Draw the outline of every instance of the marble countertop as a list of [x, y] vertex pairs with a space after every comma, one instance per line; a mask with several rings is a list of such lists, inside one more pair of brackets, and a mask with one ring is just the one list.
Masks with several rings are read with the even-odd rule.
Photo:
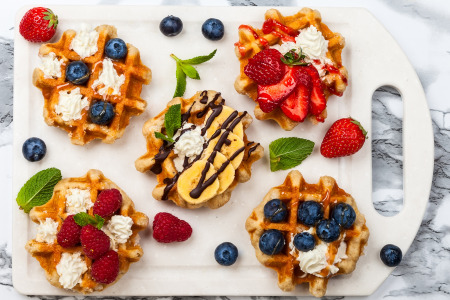
[[[394, 37], [407, 55], [418, 74], [424, 88], [432, 115], [435, 138], [435, 164], [433, 182], [429, 204], [417, 236], [402, 262], [376, 292], [368, 297], [352, 297], [354, 299], [375, 299], [386, 298], [407, 299], [413, 297], [424, 299], [448, 299], [450, 294], [450, 220], [447, 216], [450, 212], [450, 169], [448, 165], [450, 158], [450, 104], [447, 100], [445, 91], [450, 79], [450, 59], [450, 31], [449, 27], [450, 3], [439, 0], [375, 0], [371, 1], [345, 0], [338, 1], [328, 0], [293, 0], [289, 1], [273, 0], [262, 1], [254, 0], [219, 0], [215, 1], [197, 0], [164, 0], [156, 1], [134, 0], [125, 1], [115, 0], [80, 0], [76, 2], [64, 0], [45, 0], [45, 4], [110, 5], [122, 5], [126, 4], [139, 5], [238, 5], [252, 6], [256, 5], [275, 6], [314, 6], [364, 7], [372, 12]], [[10, 211], [16, 207], [12, 193], [12, 136], [14, 124], [13, 119], [13, 87], [14, 19], [16, 11], [24, 5], [42, 5], [43, 3], [33, 0], [4, 1], [0, 16], [0, 180], [1, 201], [5, 204], [0, 211], [0, 224], [4, 227], [0, 232], [0, 299], [75, 299], [73, 297], [23, 296], [13, 289], [11, 276], [11, 227], [12, 221]], [[376, 209], [383, 215], [392, 216], [401, 211], [403, 198], [402, 167], [402, 105], [400, 93], [390, 87], [380, 87], [373, 95], [372, 130], [370, 134], [372, 145], [373, 169], [373, 198]], [[323, 299], [342, 299], [351, 297], [325, 297]], [[143, 299], [134, 296], [120, 299]], [[86, 299], [90, 298], [77, 295], [76, 299]], [[114, 298], [105, 296], [105, 300]], [[239, 299], [245, 297], [228, 297]], [[212, 299], [217, 297], [204, 297]]]

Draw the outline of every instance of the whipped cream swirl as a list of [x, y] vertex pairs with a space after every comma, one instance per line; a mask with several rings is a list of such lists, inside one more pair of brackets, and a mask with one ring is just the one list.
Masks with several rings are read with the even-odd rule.
[[121, 85], [125, 82], [125, 77], [123, 74], [119, 76], [117, 72], [114, 67], [113, 62], [109, 58], [105, 58], [102, 63], [104, 67], [100, 73], [98, 80], [97, 78], [92, 85], [92, 89], [94, 89], [98, 86], [104, 86], [97, 89], [98, 94], [103, 96], [108, 95], [121, 95], [120, 90]]
[[55, 53], [51, 52], [47, 55], [41, 56], [41, 64], [39, 67], [43, 72], [46, 79], [58, 78], [62, 76], [61, 71], [61, 65], [65, 65], [63, 59], [58, 60]]
[[74, 50], [82, 59], [90, 56], [96, 53], [98, 50], [97, 41], [98, 43], [99, 34], [96, 30], [92, 30], [92, 28], [89, 24], [85, 23], [81, 23], [81, 28], [73, 39], [68, 49]]
[[107, 228], [113, 238], [115, 243], [119, 244], [126, 243], [129, 237], [131, 236], [132, 232], [131, 228], [133, 224], [133, 222], [131, 218], [126, 216], [118, 215], [114, 215], [108, 223]]
[[[179, 137], [178, 141], [174, 144], [174, 153], [179, 155], [174, 159], [175, 167], [180, 173], [183, 169], [183, 164], [186, 156], [189, 158], [189, 164], [193, 161], [197, 155], [201, 154], [203, 150], [203, 144], [205, 143], [205, 139], [201, 134], [202, 126], [197, 126], [191, 123], [185, 123], [182, 128], [179, 129], [173, 138], [174, 140]], [[195, 126], [195, 128], [185, 132], [180, 136], [180, 133], [184, 130], [189, 128]]]
[[66, 289], [72, 289], [76, 285], [81, 282], [81, 275], [87, 271], [88, 269], [85, 262], [81, 257], [81, 253], [77, 252], [72, 254], [71, 253], [63, 252], [62, 256], [60, 261], [56, 267], [57, 274], [59, 275], [59, 283]]
[[39, 242], [44, 242], [48, 244], [53, 244], [56, 237], [58, 225], [58, 223], [54, 221], [54, 220], [50, 218], [46, 218], [44, 222], [40, 220], [40, 224], [37, 228], [37, 232], [36, 241]]
[[66, 211], [68, 215], [76, 214], [80, 212], [86, 212], [95, 204], [91, 201], [90, 194], [90, 190], [86, 189], [87, 190], [83, 190], [76, 188], [72, 189], [69, 189], [67, 194], [66, 195]]
[[58, 105], [55, 105], [55, 112], [61, 115], [62, 119], [65, 121], [73, 120], [77, 120], [81, 119], [81, 113], [83, 109], [89, 106], [89, 103], [86, 97], [83, 98], [83, 96], [80, 92], [80, 88], [78, 87], [74, 89], [69, 91], [59, 91], [59, 101]]

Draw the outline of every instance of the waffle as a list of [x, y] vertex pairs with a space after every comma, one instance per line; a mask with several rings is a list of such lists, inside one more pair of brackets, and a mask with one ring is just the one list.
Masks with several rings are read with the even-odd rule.
[[[147, 102], [139, 97], [144, 84], [149, 84], [152, 78], [150, 69], [141, 63], [139, 50], [130, 44], [126, 44], [129, 52], [123, 60], [113, 61], [114, 67], [120, 77], [122, 73], [125, 77], [125, 81], [120, 88], [120, 95], [110, 95], [102, 96], [90, 87], [99, 76], [103, 68], [102, 62], [105, 57], [104, 50], [106, 42], [117, 37], [117, 31], [114, 26], [102, 25], [94, 29], [99, 33], [97, 45], [98, 51], [93, 55], [82, 59], [75, 51], [69, 49], [72, 41], [76, 34], [74, 30], [66, 30], [58, 42], [50, 44], [44, 44], [40, 47], [39, 56], [45, 56], [52, 52], [56, 54], [56, 58], [64, 60], [61, 66], [61, 77], [46, 78], [42, 70], [37, 67], [33, 73], [33, 84], [42, 91], [44, 99], [44, 108], [43, 113], [45, 121], [49, 126], [59, 127], [68, 132], [72, 143], [78, 145], [83, 145], [94, 139], [100, 139], [105, 143], [112, 143], [123, 136], [126, 127], [129, 123], [131, 117], [139, 115], [146, 109]], [[72, 90], [79, 87], [80, 93], [85, 96], [89, 103], [93, 103], [99, 100], [107, 100], [115, 107], [115, 115], [109, 125], [97, 125], [90, 121], [88, 109], [83, 109], [81, 119], [65, 121], [60, 114], [56, 113], [55, 107], [59, 102], [59, 92]], [[91, 73], [88, 84], [75, 85], [64, 79], [68, 63], [80, 60], [85, 62]]]
[[[343, 190], [339, 188], [332, 177], [325, 176], [320, 178], [318, 184], [307, 184], [300, 172], [294, 170], [288, 174], [283, 184], [271, 189], [260, 204], [255, 208], [246, 222], [246, 229], [249, 233], [253, 247], [255, 248], [256, 256], [260, 263], [278, 272], [278, 287], [284, 291], [294, 291], [296, 284], [308, 283], [310, 293], [318, 298], [325, 295], [328, 281], [332, 276], [340, 274], [348, 274], [353, 271], [360, 256], [364, 254], [363, 250], [368, 241], [369, 231], [365, 224], [365, 218], [359, 211], [353, 198]], [[322, 203], [324, 207], [324, 218], [328, 218], [330, 211], [330, 204], [344, 202], [352, 206], [356, 213], [356, 219], [354, 225], [348, 229], [341, 229], [341, 234], [338, 240], [329, 244], [327, 262], [333, 262], [339, 246], [343, 238], [347, 244], [346, 255], [349, 257], [336, 264], [340, 270], [335, 274], [328, 273], [329, 266], [320, 273], [323, 277], [318, 277], [314, 275], [305, 273], [300, 268], [296, 253], [291, 251], [289, 244], [297, 233], [308, 230], [309, 227], [297, 222], [297, 212], [300, 202], [310, 200]], [[259, 247], [259, 240], [264, 231], [271, 229], [277, 229], [284, 233], [286, 243], [285, 247], [280, 253], [270, 256], [263, 253]], [[272, 199], [279, 199], [285, 203], [288, 211], [287, 221], [279, 223], [272, 223], [264, 217], [264, 205]], [[312, 234], [315, 235], [315, 227]]]
[[[149, 120], [144, 124], [143, 133], [147, 143], [147, 153], [136, 160], [135, 165], [137, 170], [141, 172], [146, 172], [150, 170], [157, 174], [157, 179], [158, 183], [154, 189], [152, 195], [157, 200], [171, 200], [177, 205], [184, 208], [195, 209], [204, 206], [214, 209], [218, 208], [224, 205], [228, 202], [235, 187], [241, 182], [245, 182], [249, 180], [251, 176], [251, 167], [253, 163], [261, 158], [264, 153], [264, 149], [261, 145], [248, 141], [245, 131], [252, 122], [252, 117], [246, 113], [239, 113], [243, 127], [243, 139], [245, 146], [243, 159], [238, 168], [235, 168], [234, 179], [227, 189], [205, 202], [193, 204], [183, 199], [180, 195], [178, 186], [179, 182], [174, 183], [172, 187], [165, 183], [165, 179], [178, 178], [179, 174], [175, 167], [174, 160], [177, 156], [172, 149], [165, 160], [158, 164], [155, 158], [164, 147], [163, 140], [155, 138], [155, 132], [163, 131], [164, 120], [165, 114], [170, 106], [177, 104], [181, 104], [181, 111], [190, 123], [197, 125], [202, 125], [208, 115], [205, 113], [210, 111], [213, 104], [219, 105], [225, 102], [220, 93], [211, 90], [209, 91], [197, 92], [194, 96], [188, 99], [180, 98], [174, 98], [167, 104], [167, 108], [155, 117]], [[205, 149], [200, 160], [204, 160]], [[204, 112], [201, 117], [196, 116], [202, 112]]]
[[[66, 204], [66, 195], [69, 188], [89, 189], [91, 199], [95, 202], [98, 192], [102, 190], [114, 188], [120, 191], [123, 198], [122, 205], [120, 209], [120, 215], [130, 217], [133, 221], [132, 234], [126, 243], [118, 244], [117, 250], [119, 255], [120, 269], [117, 279], [112, 283], [107, 285], [99, 283], [93, 280], [90, 274], [90, 267], [92, 264], [92, 260], [84, 255], [82, 249], [81, 245], [69, 248], [64, 248], [59, 245], [56, 240], [53, 244], [48, 244], [44, 242], [38, 242], [34, 239], [28, 241], [25, 247], [30, 254], [39, 261], [40, 265], [45, 271], [46, 277], [50, 284], [59, 288], [63, 288], [59, 281], [59, 276], [56, 269], [63, 253], [73, 253], [82, 252], [82, 258], [86, 263], [89, 270], [82, 275], [82, 281], [75, 286], [72, 290], [87, 294], [96, 291], [100, 291], [116, 283], [128, 270], [131, 263], [139, 261], [143, 254], [143, 251], [139, 244], [139, 237], [138, 233], [146, 228], [149, 222], [148, 217], [144, 214], [135, 210], [134, 202], [114, 183], [105, 177], [102, 172], [95, 170], [89, 170], [85, 176], [77, 178], [69, 178], [61, 180], [55, 187], [51, 200], [44, 205], [33, 208], [30, 212], [30, 218], [37, 223], [50, 218], [58, 223], [58, 231], [63, 221], [68, 215], [65, 210]], [[92, 208], [87, 212], [92, 215]]]
[[[303, 8], [297, 14], [285, 17], [277, 9], [270, 9], [265, 14], [265, 20], [272, 19], [295, 30], [300, 30], [309, 27], [311, 24], [317, 28], [328, 42], [328, 51], [326, 55], [333, 62], [333, 66], [340, 71], [336, 73], [329, 72], [321, 79], [325, 97], [328, 101], [329, 96], [333, 94], [341, 96], [345, 90], [347, 85], [348, 73], [346, 69], [342, 64], [341, 53], [345, 45], [345, 39], [338, 33], [332, 32], [322, 21], [321, 15], [318, 11], [307, 8]], [[250, 79], [244, 72], [244, 68], [248, 64], [248, 60], [261, 51], [270, 46], [281, 44], [281, 39], [280, 34], [264, 34], [262, 30], [245, 25], [239, 27], [239, 41], [235, 45], [235, 53], [240, 62], [240, 73], [235, 82], [235, 88], [237, 92], [248, 96], [256, 102], [257, 96], [257, 83]], [[294, 122], [286, 116], [279, 107], [268, 113], [264, 113], [257, 104], [254, 111], [255, 117], [259, 120], [267, 120], [271, 119], [275, 121], [285, 130], [291, 130], [301, 122]], [[310, 114], [308, 118], [313, 124], [318, 124], [316, 117]], [[323, 121], [327, 116], [326, 108], [320, 116]]]

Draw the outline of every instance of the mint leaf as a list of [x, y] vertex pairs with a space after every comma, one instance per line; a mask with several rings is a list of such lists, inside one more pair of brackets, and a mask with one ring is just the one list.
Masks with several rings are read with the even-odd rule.
[[173, 98], [177, 97], [181, 97], [184, 95], [186, 88], [186, 75], [183, 71], [179, 64], [177, 62], [177, 66], [176, 73], [177, 83], [175, 92], [173, 96]]
[[167, 137], [160, 132], [155, 132], [155, 136], [156, 138], [165, 140], [169, 142], [170, 143], [174, 143], [174, 140], [171, 138]]
[[37, 173], [28, 180], [19, 192], [17, 196], [16, 201], [20, 208], [24, 210], [25, 213], [29, 213], [32, 208], [36, 206], [40, 206], [46, 204], [51, 198], [53, 194], [53, 190], [55, 186], [62, 178], [60, 170], [55, 168], [50, 168], [41, 171]]
[[165, 116], [164, 124], [168, 138], [172, 138], [178, 128], [179, 129], [181, 126], [181, 104], [176, 104], [171, 106], [170, 106]]
[[281, 138], [274, 141], [270, 143], [269, 147], [270, 155], [270, 167], [272, 172], [280, 170], [286, 170], [294, 167], [300, 164], [311, 154], [315, 144], [312, 141], [300, 138], [292, 137], [287, 138]]
[[203, 63], [207, 61], [208, 61], [213, 58], [217, 51], [217, 49], [206, 56], [198, 56], [191, 59], [185, 60], [181, 60], [182, 63], [187, 64], [194, 65]]
[[84, 212], [81, 212], [74, 215], [74, 219], [77, 224], [81, 226], [85, 226], [89, 224], [95, 226], [100, 230], [102, 228], [105, 221], [102, 217], [96, 214], [95, 217], [92, 216]]
[[188, 64], [180, 63], [179, 65], [185, 74], [192, 79], [200, 80], [200, 77], [196, 69], [190, 65]]

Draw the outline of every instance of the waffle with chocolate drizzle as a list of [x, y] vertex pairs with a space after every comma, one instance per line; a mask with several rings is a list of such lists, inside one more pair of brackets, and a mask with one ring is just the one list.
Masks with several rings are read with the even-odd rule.
[[[215, 209], [225, 205], [229, 200], [232, 192], [238, 183], [248, 181], [251, 176], [251, 165], [263, 156], [264, 148], [258, 143], [249, 141], [245, 132], [252, 122], [252, 117], [246, 112], [239, 112], [225, 105], [225, 101], [220, 93], [210, 90], [196, 93], [193, 97], [186, 99], [179, 97], [173, 99], [167, 104], [167, 108], [144, 124], [143, 133], [147, 143], [147, 153], [136, 160], [135, 165], [137, 170], [141, 172], [151, 171], [156, 174], [158, 183], [154, 189], [152, 195], [157, 200], [170, 200], [180, 207], [194, 209], [204, 206]], [[205, 141], [202, 152], [196, 156], [186, 157], [183, 163], [182, 170], [177, 170], [174, 160], [179, 156], [173, 152], [174, 146], [183, 133], [194, 129], [199, 126]], [[165, 132], [164, 119], [169, 107], [176, 104], [181, 104], [182, 122], [179, 135], [172, 144], [155, 137], [155, 132]], [[193, 124], [189, 127], [183, 126], [188, 123]]]

